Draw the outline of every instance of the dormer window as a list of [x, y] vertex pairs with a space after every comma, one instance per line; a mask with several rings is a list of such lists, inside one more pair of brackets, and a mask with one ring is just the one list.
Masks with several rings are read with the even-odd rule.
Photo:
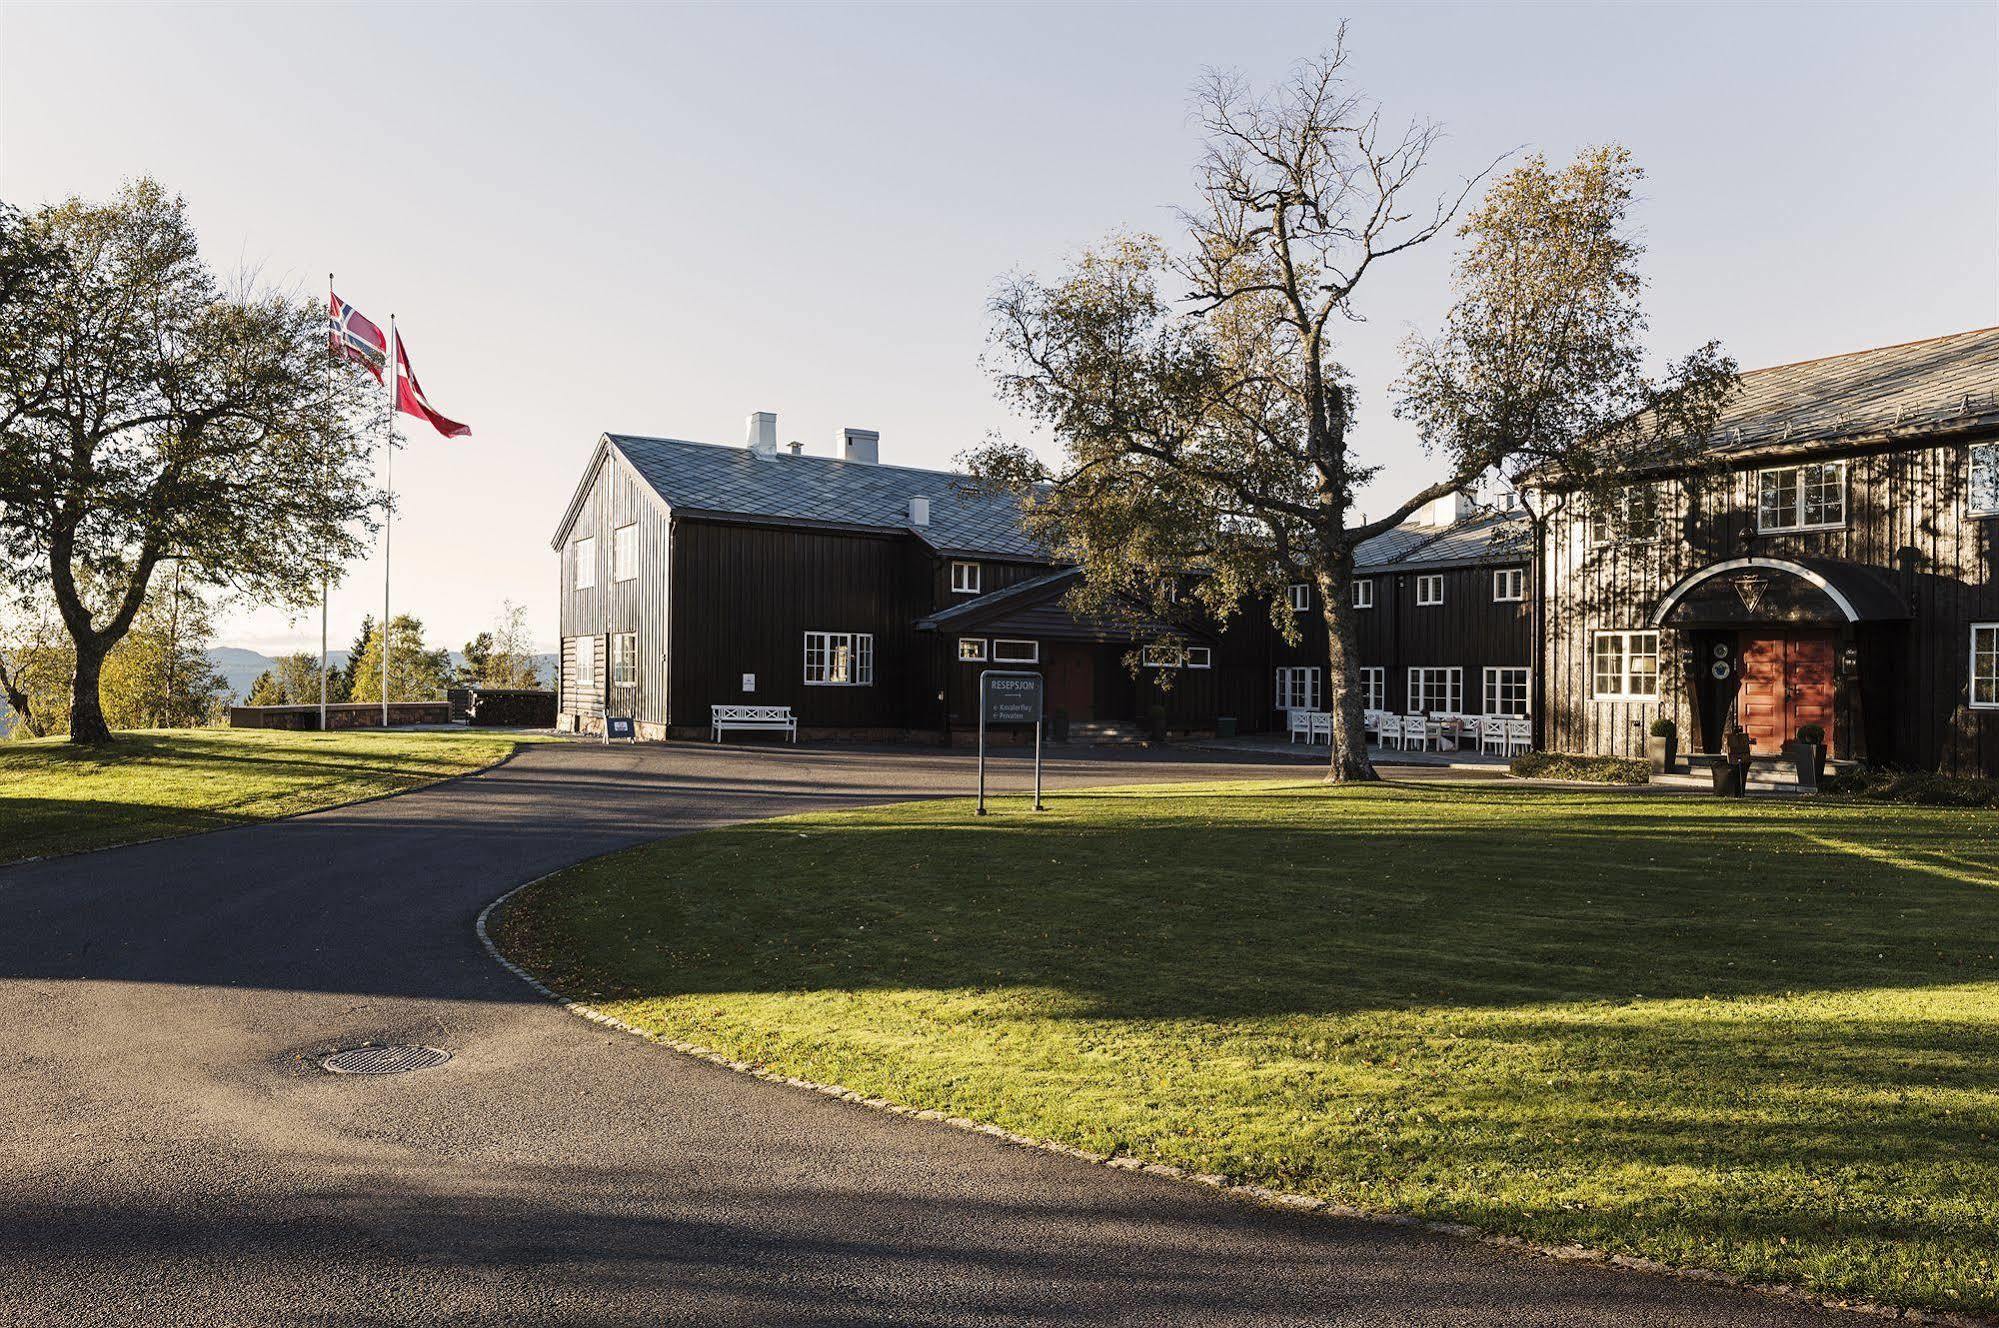
[[981, 566], [978, 562], [964, 561], [954, 561], [951, 565], [951, 584], [953, 593], [976, 595], [981, 593]]

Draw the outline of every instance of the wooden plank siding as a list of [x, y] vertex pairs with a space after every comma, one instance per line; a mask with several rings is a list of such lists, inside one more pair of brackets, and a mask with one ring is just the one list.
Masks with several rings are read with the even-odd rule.
[[[665, 590], [669, 579], [667, 517], [663, 504], [614, 452], [604, 451], [572, 523], [563, 533], [559, 563], [558, 613], [562, 651], [560, 725], [591, 731], [599, 727], [605, 706], [637, 719], [650, 736], [662, 736], [667, 719], [669, 645]], [[608, 693], [610, 635], [634, 633], [637, 651], [636, 688]], [[615, 531], [626, 524], [637, 527], [637, 569], [633, 578], [618, 582], [613, 575]], [[576, 685], [572, 637], [597, 635], [597, 675], [587, 690]], [[587, 536], [595, 539], [596, 585], [585, 589], [575, 588], [576, 543]]]
[[1967, 507], [1969, 439], [1936, 446], [1878, 445], [1818, 450], [1804, 461], [1847, 461], [1846, 521], [1828, 530], [1761, 534], [1756, 531], [1759, 472], [1771, 463], [1745, 462], [1697, 496], [1684, 479], [1659, 480], [1662, 538], [1641, 544], [1591, 545], [1579, 513], [1566, 509], [1551, 520], [1544, 554], [1549, 749], [1640, 756], [1648, 722], [1661, 713], [1677, 720], [1683, 736], [1694, 733], [1679, 631], [1662, 631], [1660, 697], [1655, 701], [1596, 701], [1590, 695], [1594, 632], [1645, 626], [1662, 596], [1684, 577], [1717, 562], [1744, 556], [1838, 560], [1883, 572], [1908, 600], [1909, 621], [1863, 624], [1851, 634], [1860, 675], [1841, 678], [1835, 755], [1947, 772], [1999, 774], [1999, 711], [1974, 710], [1968, 705], [1970, 627], [1975, 622], [1999, 621], [1999, 590], [1993, 576], [1999, 519], [1972, 517]]

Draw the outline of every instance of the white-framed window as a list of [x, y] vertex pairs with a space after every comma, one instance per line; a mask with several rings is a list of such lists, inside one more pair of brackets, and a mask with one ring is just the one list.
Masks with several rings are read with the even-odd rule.
[[1420, 606], [1438, 606], [1444, 602], [1443, 578], [1442, 574], [1423, 574], [1416, 577], [1416, 603]]
[[1178, 577], [1160, 577], [1155, 584], [1160, 599], [1167, 603], [1174, 603], [1178, 601], [1180, 596], [1180, 582]]
[[578, 590], [593, 588], [596, 584], [596, 541], [594, 537], [584, 537], [572, 542], [573, 588]]
[[1310, 610], [1310, 588], [1308, 583], [1293, 583], [1288, 586], [1286, 594], [1289, 607], [1293, 612], [1302, 613]]
[[1610, 700], [1657, 697], [1658, 692], [1659, 658], [1659, 633], [1655, 631], [1601, 631], [1594, 634], [1593, 699]]
[[626, 687], [637, 686], [637, 638], [635, 633], [618, 633], [610, 635], [610, 680], [613, 685]]
[[813, 686], [867, 686], [873, 683], [874, 638], [872, 634], [840, 632], [805, 632], [804, 637], [804, 683]]
[[1363, 666], [1358, 671], [1364, 698], [1364, 709], [1381, 710], [1385, 708], [1385, 668], [1381, 666]]
[[1374, 605], [1374, 583], [1372, 579], [1357, 579], [1352, 584], [1352, 606], [1356, 609], [1371, 609]]
[[1973, 515], [1999, 515], [1999, 443], [1980, 443], [1970, 446], [1968, 459], [1967, 504], [1969, 513]]
[[951, 582], [953, 594], [980, 594], [982, 581], [981, 564], [971, 561], [952, 561], [951, 566]]
[[1646, 483], [1625, 486], [1609, 499], [1605, 509], [1593, 514], [1590, 524], [1592, 542], [1599, 545], [1618, 542], [1639, 543], [1655, 541], [1660, 535], [1660, 492], [1657, 485]]
[[1970, 636], [1969, 702], [1973, 708], [1999, 708], [1999, 623], [1979, 623], [1971, 625]]
[[1462, 669], [1455, 667], [1410, 667], [1408, 671], [1408, 708], [1411, 713], [1449, 712], [1458, 714], [1462, 708]]
[[1500, 568], [1493, 572], [1493, 601], [1498, 602], [1522, 602], [1525, 598], [1525, 568]]
[[575, 677], [572, 681], [572, 688], [577, 695], [587, 700], [596, 697], [596, 636], [583, 636], [574, 638]]
[[987, 641], [982, 638], [958, 638], [958, 658], [960, 662], [981, 662], [987, 660]]
[[1846, 462], [1830, 461], [1763, 470], [1758, 473], [1758, 528], [1760, 532], [1794, 531], [1836, 528], [1845, 524]]
[[1212, 657], [1211, 648], [1204, 646], [1186, 646], [1183, 652], [1183, 665], [1189, 669], [1208, 669], [1212, 667]]
[[1039, 662], [1039, 642], [1030, 640], [994, 639], [991, 644], [991, 657], [994, 663], [1021, 663], [1030, 664]]
[[1322, 696], [1321, 685], [1321, 670], [1316, 666], [1279, 667], [1276, 671], [1276, 708], [1282, 710], [1304, 709], [1319, 710]]
[[1529, 668], [1510, 667], [1486, 667], [1483, 671], [1483, 713], [1489, 715], [1525, 716], [1529, 713]]
[[612, 567], [614, 583], [637, 579], [638, 573], [638, 528], [635, 523], [615, 528], [613, 538]]

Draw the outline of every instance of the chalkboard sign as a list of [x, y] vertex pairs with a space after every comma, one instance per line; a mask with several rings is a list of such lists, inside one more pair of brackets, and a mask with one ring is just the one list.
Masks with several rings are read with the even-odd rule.
[[982, 716], [987, 724], [1038, 724], [1043, 717], [1043, 679], [1040, 674], [1027, 672], [1005, 672], [988, 670], [980, 673]]
[[606, 717], [606, 741], [619, 739], [636, 741], [635, 722], [632, 717]]

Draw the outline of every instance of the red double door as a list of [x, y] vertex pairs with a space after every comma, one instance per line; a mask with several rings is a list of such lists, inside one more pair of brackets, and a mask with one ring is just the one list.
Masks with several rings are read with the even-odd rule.
[[1743, 634], [1740, 644], [1741, 675], [1738, 696], [1738, 721], [1751, 738], [1754, 753], [1775, 755], [1802, 725], [1815, 724], [1823, 728], [1829, 745], [1834, 737], [1836, 643], [1831, 632], [1801, 631], [1778, 634]]

